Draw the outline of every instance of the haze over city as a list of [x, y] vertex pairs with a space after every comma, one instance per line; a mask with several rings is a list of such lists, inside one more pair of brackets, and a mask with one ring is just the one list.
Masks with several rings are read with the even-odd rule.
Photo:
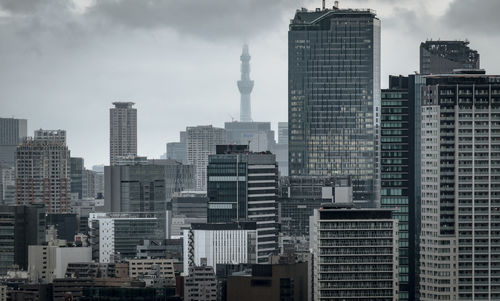
[[[253, 119], [257, 121], [271, 121], [274, 128], [278, 121], [287, 121], [287, 34], [289, 20], [299, 6], [313, 9], [321, 6], [321, 1], [250, 0], [176, 1], [150, 1], [145, 6], [139, 1], [124, 0], [120, 1], [2, 0], [0, 4], [0, 106], [2, 115], [28, 119], [28, 134], [37, 128], [52, 129], [66, 129], [72, 156], [83, 156], [87, 167], [97, 164], [108, 164], [109, 110], [113, 101], [134, 101], [138, 110], [138, 151], [140, 155], [157, 158], [165, 152], [165, 142], [178, 140], [179, 131], [190, 125], [209, 124], [222, 127], [224, 122], [239, 118], [239, 92], [235, 83], [239, 79], [241, 46], [245, 42], [249, 44], [251, 57], [251, 77], [256, 82], [252, 94]], [[340, 7], [370, 8], [375, 10], [382, 23], [382, 87], [387, 87], [387, 74], [406, 74], [418, 69], [418, 44], [428, 39], [470, 39], [475, 49], [481, 51], [481, 62], [490, 74], [500, 73], [500, 62], [494, 59], [497, 55], [499, 18], [495, 14], [500, 8], [500, 1], [447, 0], [433, 1], [386, 0], [372, 1], [340, 1]], [[334, 1], [326, 1], [327, 7], [332, 6]]]

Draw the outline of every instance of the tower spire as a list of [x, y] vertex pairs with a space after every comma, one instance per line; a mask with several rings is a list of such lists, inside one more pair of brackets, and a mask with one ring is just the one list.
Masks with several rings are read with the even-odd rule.
[[240, 106], [240, 122], [252, 122], [251, 114], [251, 110], [250, 95], [253, 89], [254, 81], [250, 79], [250, 66], [249, 62], [251, 58], [248, 49], [248, 45], [244, 43], [240, 58], [241, 62], [241, 79], [237, 83], [241, 95]]

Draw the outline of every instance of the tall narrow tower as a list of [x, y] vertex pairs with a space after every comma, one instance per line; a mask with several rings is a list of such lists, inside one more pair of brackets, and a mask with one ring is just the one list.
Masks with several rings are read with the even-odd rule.
[[237, 83], [239, 90], [241, 94], [240, 109], [240, 122], [252, 122], [251, 113], [250, 94], [252, 90], [254, 85], [254, 81], [250, 80], [250, 66], [249, 62], [251, 58], [248, 49], [248, 45], [244, 43], [242, 53], [240, 57], [241, 63], [241, 79]]

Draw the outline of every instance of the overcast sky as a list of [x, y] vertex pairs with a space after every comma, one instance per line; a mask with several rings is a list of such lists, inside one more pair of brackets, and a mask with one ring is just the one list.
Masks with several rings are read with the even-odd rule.
[[[321, 5], [321, 0], [142, 0], [0, 0], [0, 117], [28, 118], [29, 136], [38, 128], [67, 130], [68, 142], [72, 156], [85, 157], [85, 166], [109, 163], [109, 109], [113, 101], [134, 101], [138, 110], [138, 153], [156, 159], [165, 152], [165, 142], [178, 141], [178, 132], [188, 126], [211, 124], [222, 127], [224, 122], [239, 117], [239, 94], [236, 83], [239, 77], [239, 59], [242, 43], [249, 43], [251, 57], [251, 77], [255, 82], [252, 98], [253, 120], [258, 121], [271, 121], [275, 128], [278, 121], [287, 121], [287, 36], [288, 24], [296, 9], [303, 6], [312, 9]], [[408, 74], [418, 70], [418, 49], [420, 42], [429, 39], [470, 39], [471, 47], [480, 51], [482, 67], [489, 73], [499, 74], [500, 20], [497, 15], [500, 10], [499, 0], [351, 0], [339, 2], [341, 7], [368, 8], [375, 9], [382, 22], [382, 86], [386, 87], [388, 74]], [[327, 6], [333, 6], [333, 1], [327, 0]]]

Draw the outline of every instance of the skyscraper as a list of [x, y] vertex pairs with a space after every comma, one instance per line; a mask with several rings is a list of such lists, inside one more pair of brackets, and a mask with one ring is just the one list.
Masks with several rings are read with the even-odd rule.
[[421, 89], [421, 214], [420, 265], [420, 300], [499, 300], [500, 266], [500, 176], [500, 76], [486, 75], [476, 69], [453, 74], [424, 76], [425, 84]]
[[[18, 204], [29, 204], [38, 203], [45, 204], [45, 208], [48, 213], [67, 213], [71, 212], [70, 203], [71, 180], [70, 171], [70, 152], [62, 139], [46, 139], [43, 135], [36, 139], [26, 138], [24, 142], [17, 147], [16, 158], [16, 198]], [[55, 132], [39, 130], [38, 132]]]
[[186, 140], [187, 160], [188, 164], [195, 166], [196, 184], [196, 190], [206, 190], [207, 176], [206, 170], [208, 163], [208, 155], [216, 153], [216, 145], [226, 144], [226, 133], [224, 129], [214, 127], [211, 125], [207, 126], [186, 127]]
[[180, 141], [178, 142], [171, 142], [167, 143], [166, 154], [166, 159], [171, 159], [176, 160], [184, 164], [187, 164], [186, 152], [186, 132], [181, 130], [180, 135]]
[[247, 145], [222, 145], [217, 147], [217, 154], [209, 156], [209, 164], [207, 168], [207, 176], [208, 180], [207, 195], [209, 199], [207, 215], [209, 223], [229, 222], [237, 220], [243, 221], [245, 220], [257, 222], [257, 259], [259, 263], [267, 263], [269, 255], [278, 253], [278, 222], [277, 203], [278, 171], [275, 156], [269, 152], [261, 153], [249, 153]]
[[238, 88], [241, 94], [240, 105], [240, 122], [252, 122], [251, 111], [251, 102], [250, 95], [252, 91], [254, 85], [254, 81], [250, 80], [250, 66], [249, 62], [251, 58], [248, 49], [248, 45], [243, 45], [242, 55], [240, 56], [241, 64], [241, 79], [237, 82]]
[[25, 119], [4, 118], [0, 118], [0, 165], [15, 166], [15, 155], [17, 147], [27, 135], [27, 120]]
[[115, 165], [117, 161], [117, 157], [122, 156], [137, 155], [137, 109], [133, 108], [134, 102], [115, 102], [112, 104], [116, 107], [110, 109], [110, 165]]
[[363, 206], [369, 206], [378, 203], [379, 150], [377, 138], [378, 133], [380, 108], [380, 21], [372, 10], [340, 9], [334, 6], [332, 9], [298, 10], [290, 24], [288, 37], [289, 51], [289, 94], [288, 98], [289, 122], [289, 175], [316, 175], [320, 176], [347, 175], [352, 176], [354, 202]]
[[448, 74], [452, 73], [454, 69], [480, 69], [480, 54], [475, 50], [469, 48], [469, 41], [439, 41], [430, 41], [422, 42], [420, 46], [420, 74]]

